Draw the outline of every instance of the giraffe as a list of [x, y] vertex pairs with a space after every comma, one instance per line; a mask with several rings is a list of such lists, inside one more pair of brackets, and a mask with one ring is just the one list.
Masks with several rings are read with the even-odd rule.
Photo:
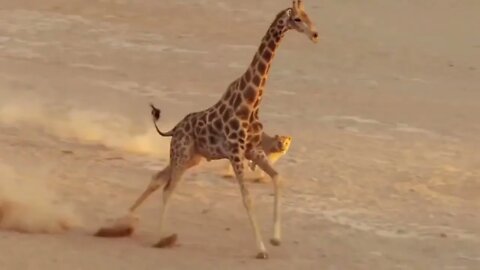
[[[304, 34], [315, 44], [318, 40], [318, 34], [304, 8], [303, 1], [299, 0], [292, 0], [292, 6], [279, 12], [271, 24], [263, 38], [247, 70], [229, 85], [226, 91], [218, 102], [212, 106], [204, 110], [188, 114], [176, 124], [174, 128], [167, 132], [157, 131], [163, 136], [170, 136], [170, 161], [167, 167], [153, 176], [151, 182], [130, 208], [129, 215], [133, 214], [136, 209], [143, 203], [148, 196], [158, 189], [163, 191], [162, 198], [163, 202], [160, 213], [160, 226], [159, 231], [163, 235], [164, 222], [170, 198], [185, 172], [205, 159], [209, 161], [224, 159], [229, 160], [234, 171], [239, 187], [245, 209], [254, 234], [257, 250], [256, 259], [268, 259], [268, 254], [255, 215], [252, 200], [244, 180], [244, 161], [249, 160], [258, 165], [272, 180], [274, 191], [273, 218], [274, 219], [272, 245], [277, 246], [281, 244], [280, 185], [279, 174], [273, 167], [261, 147], [261, 136], [263, 132], [263, 126], [259, 118], [259, 110], [271, 64], [280, 43], [286, 32], [292, 29]], [[99, 236], [115, 236], [132, 234], [133, 229], [126, 225], [120, 230], [101, 229], [95, 234]], [[172, 234], [162, 238], [154, 246], [160, 248], [170, 246], [176, 241], [178, 235]], [[160, 117], [160, 111], [152, 106], [152, 113], [154, 121]]]

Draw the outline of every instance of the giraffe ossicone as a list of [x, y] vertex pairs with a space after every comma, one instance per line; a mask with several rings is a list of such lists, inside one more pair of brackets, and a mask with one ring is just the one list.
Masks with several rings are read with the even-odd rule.
[[[272, 245], [279, 245], [281, 241], [280, 210], [280, 198], [279, 175], [270, 162], [261, 147], [261, 137], [263, 133], [263, 126], [259, 118], [259, 111], [272, 61], [279, 44], [287, 31], [292, 29], [304, 34], [315, 44], [319, 38], [314, 25], [305, 11], [302, 0], [293, 0], [292, 6], [279, 12], [271, 24], [263, 38], [247, 70], [238, 78], [231, 83], [221, 98], [216, 104], [205, 110], [188, 114], [171, 130], [165, 133], [160, 131], [156, 125], [157, 130], [161, 136], [171, 136], [170, 151], [170, 162], [167, 167], [153, 176], [149, 185], [130, 208], [129, 215], [133, 214], [136, 209], [156, 190], [161, 189], [163, 193], [163, 202], [160, 213], [160, 233], [163, 233], [164, 218], [168, 208], [168, 203], [171, 196], [186, 170], [196, 165], [203, 159], [211, 160], [228, 159], [232, 165], [241, 193], [243, 202], [251, 225], [253, 229], [257, 247], [257, 258], [265, 259], [269, 257], [261, 236], [259, 226], [255, 217], [252, 200], [244, 181], [244, 161], [249, 160], [253, 162], [272, 178], [274, 189], [274, 220]], [[103, 228], [101, 236], [112, 237], [129, 235], [134, 230], [119, 230], [126, 233], [119, 233], [113, 228]], [[178, 235], [172, 234], [163, 238], [154, 246], [158, 247], [171, 246], [176, 240]], [[160, 110], [154, 111], [152, 106], [152, 114], [155, 124], [160, 116]]]

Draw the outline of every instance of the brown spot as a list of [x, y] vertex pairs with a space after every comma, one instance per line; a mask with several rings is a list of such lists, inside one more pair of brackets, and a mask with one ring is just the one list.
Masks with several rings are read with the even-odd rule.
[[209, 143], [212, 144], [216, 144], [217, 142], [217, 141], [216, 137], [212, 136], [209, 136]]
[[234, 102], [238, 95], [238, 93], [235, 93], [229, 100], [229, 105], [232, 106], [234, 105]]
[[256, 122], [252, 124], [252, 128], [254, 131], [255, 132], [259, 132], [263, 127], [263, 126], [260, 122]]
[[258, 55], [255, 55], [255, 56], [251, 64], [253, 66], [255, 66], [257, 63], [259, 59]]
[[224, 130], [226, 134], [230, 133], [230, 127], [227, 125], [225, 125], [224, 128]]
[[233, 113], [232, 114], [232, 109], [229, 108], [228, 111], [227, 109], [223, 115], [223, 121], [226, 122], [230, 119]]
[[240, 94], [238, 94], [235, 99], [234, 104], [233, 103], [234, 108], [238, 108], [240, 105], [242, 101], [242, 98]]
[[215, 116], [217, 116], [215, 111], [211, 112], [208, 114], [208, 121], [211, 122], [217, 117]]
[[[264, 39], [262, 39], [266, 41], [270, 39], [271, 35], [271, 33], [267, 33], [264, 37]], [[261, 50], [258, 51], [261, 53]], [[264, 44], [263, 42], [261, 43]]]
[[254, 102], [257, 96], [257, 94], [254, 88], [250, 86], [243, 92], [243, 95], [247, 102], [251, 104], [252, 103]]
[[229, 99], [232, 93], [233, 92], [229, 89], [228, 89], [225, 95], [224, 99]]
[[231, 133], [228, 138], [234, 140], [238, 138], [238, 137], [237, 133]]
[[241, 145], [242, 148], [244, 148], [245, 140], [243, 138], [239, 138], [238, 141]]
[[220, 105], [219, 109], [219, 113], [222, 114], [223, 114], [226, 108], [226, 104], [222, 103], [222, 105]]
[[247, 122], [243, 122], [242, 125], [243, 128], [247, 128], [248, 127], [248, 123]]
[[250, 115], [250, 111], [248, 107], [246, 106], [241, 106], [236, 112], [236, 114], [239, 118], [243, 120], [247, 120], [248, 119]]
[[266, 50], [264, 51], [262, 56], [265, 61], [268, 62], [271, 60], [272, 54], [270, 51], [271, 50]]
[[272, 51], [274, 51], [276, 47], [276, 45], [275, 41], [271, 40], [268, 45], [269, 49]]
[[238, 119], [233, 118], [233, 120], [232, 118], [229, 122], [230, 127], [234, 130], [238, 130], [240, 126], [240, 123]]
[[195, 126], [197, 121], [196, 117], [191, 117], [190, 120], [190, 122], [193, 128]]
[[185, 124], [185, 130], [186, 132], [190, 132], [191, 128], [191, 127], [190, 123], [187, 122], [186, 126]]
[[259, 75], [255, 75], [255, 76], [252, 81], [255, 86], [259, 86], [260, 82], [260, 77]]
[[246, 135], [245, 131], [244, 130], [240, 130], [238, 133], [240, 138], [244, 138]]
[[258, 52], [261, 53], [262, 53], [266, 46], [266, 44], [262, 42], [260, 46], [259, 47]]
[[260, 100], [261, 99], [257, 99], [255, 102], [256, 103], [252, 106], [256, 107], [254, 108], [258, 107]]
[[207, 122], [206, 117], [207, 119], [207, 116], [204, 112], [200, 118], [201, 121], [205, 123]]
[[246, 83], [243, 77], [240, 82], [240, 89], [244, 89], [246, 85]]
[[223, 123], [221, 119], [216, 119], [218, 120], [215, 120], [214, 124], [215, 128], [219, 131], [221, 131], [223, 127]]
[[205, 128], [201, 128], [200, 131], [200, 133], [198, 134], [202, 135], [206, 135], [207, 131]]
[[260, 73], [264, 74], [264, 73], [266, 69], [266, 66], [261, 60], [258, 64], [257, 68]]
[[244, 79], [247, 81], [245, 82], [249, 82], [251, 78], [251, 74], [250, 70], [247, 70], [245, 74]]
[[236, 162], [240, 162], [241, 161], [240, 157], [236, 156], [232, 159]]
[[[262, 97], [263, 95], [263, 90], [261, 87], [259, 90], [259, 97]], [[263, 80], [263, 79], [262, 78], [262, 80]]]

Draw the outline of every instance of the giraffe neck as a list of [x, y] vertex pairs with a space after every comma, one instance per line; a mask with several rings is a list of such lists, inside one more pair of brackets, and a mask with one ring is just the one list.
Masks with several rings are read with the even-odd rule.
[[288, 28], [285, 14], [288, 10], [284, 10], [279, 13], [268, 29], [266, 33], [262, 39], [261, 43], [252, 60], [249, 67], [240, 79], [238, 89], [244, 93], [248, 103], [252, 103], [254, 108], [258, 107], [262, 97], [264, 87], [268, 78], [271, 64], [275, 54], [275, 52]]

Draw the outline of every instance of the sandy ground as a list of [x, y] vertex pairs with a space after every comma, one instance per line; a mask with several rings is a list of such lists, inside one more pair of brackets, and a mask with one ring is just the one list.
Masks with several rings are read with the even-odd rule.
[[[39, 231], [58, 232], [65, 224], [74, 228], [65, 234], [27, 234], [9, 230], [5, 223], [0, 233], [0, 270], [46, 269], [370, 269], [480, 269], [480, 68], [479, 1], [414, 0], [396, 1], [306, 1], [306, 8], [320, 32], [321, 42], [315, 46], [299, 33], [288, 33], [275, 59], [260, 115], [269, 133], [291, 134], [294, 139], [289, 153], [276, 164], [285, 181], [284, 208], [284, 241], [281, 247], [268, 246], [271, 259], [267, 261], [254, 260], [255, 244], [236, 183], [221, 177], [225, 162], [209, 162], [189, 171], [174, 197], [166, 225], [179, 234], [179, 246], [165, 251], [149, 247], [159, 239], [157, 228], [160, 194], [156, 194], [139, 210], [140, 228], [132, 238], [102, 239], [90, 236], [97, 228], [122, 214], [148, 183], [151, 175], [166, 164], [169, 140], [156, 135], [150, 123], [148, 101], [163, 109], [161, 128], [168, 129], [187, 113], [214, 105], [229, 83], [245, 70], [265, 30], [279, 10], [290, 5], [290, 1], [177, 0], [173, 1], [74, 0], [12, 1], [0, 1], [0, 187], [0, 208], [11, 202], [23, 205], [13, 209], [13, 227]], [[251, 183], [264, 240], [272, 234], [272, 186]]]

